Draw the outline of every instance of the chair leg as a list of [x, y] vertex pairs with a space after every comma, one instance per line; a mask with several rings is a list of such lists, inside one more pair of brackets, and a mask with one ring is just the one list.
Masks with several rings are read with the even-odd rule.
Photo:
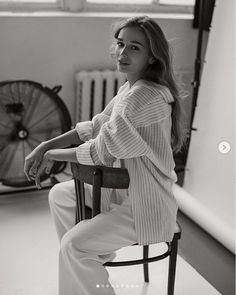
[[174, 286], [175, 282], [176, 264], [178, 248], [178, 239], [176, 238], [175, 237], [171, 243], [171, 253], [169, 259], [169, 266], [168, 283], [168, 295], [174, 295]]
[[[145, 282], [149, 282], [149, 274], [148, 267], [148, 263], [144, 263], [143, 265], [144, 275], [144, 280]], [[148, 258], [149, 248], [149, 247], [150, 246], [147, 245], [143, 246], [143, 259], [144, 259]]]

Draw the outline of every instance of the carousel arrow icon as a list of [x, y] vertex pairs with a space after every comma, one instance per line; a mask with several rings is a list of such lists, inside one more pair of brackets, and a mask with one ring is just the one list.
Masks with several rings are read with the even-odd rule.
[[224, 141], [222, 142], [220, 142], [218, 146], [219, 151], [223, 154], [225, 154], [229, 152], [230, 150], [230, 144], [228, 142]]

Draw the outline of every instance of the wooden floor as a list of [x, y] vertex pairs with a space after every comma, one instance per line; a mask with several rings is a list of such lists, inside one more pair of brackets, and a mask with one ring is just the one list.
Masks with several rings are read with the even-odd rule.
[[[57, 263], [59, 246], [49, 210], [47, 196], [48, 192], [46, 190], [23, 193], [20, 193], [0, 196], [0, 231], [1, 235], [0, 252], [1, 269], [0, 270], [0, 294], [7, 295], [57, 295]], [[150, 283], [147, 284], [143, 282], [142, 266], [136, 266], [113, 268], [109, 268], [110, 280], [114, 288], [117, 295], [162, 295], [166, 294], [167, 279], [168, 259], [158, 262], [150, 264]], [[221, 294], [188, 263], [180, 256], [178, 256], [177, 266], [176, 287], [175, 295], [217, 295]], [[128, 247], [117, 252], [119, 258], [136, 257], [142, 253], [140, 247]], [[160, 244], [158, 248], [151, 247], [151, 251], [164, 251], [165, 244]]]

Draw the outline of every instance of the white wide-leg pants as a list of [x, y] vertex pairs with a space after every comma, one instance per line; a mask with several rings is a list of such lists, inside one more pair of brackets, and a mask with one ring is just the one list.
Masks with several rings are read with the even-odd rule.
[[[111, 210], [107, 212], [102, 213], [91, 219], [82, 221], [75, 225], [75, 199], [74, 180], [57, 184], [50, 190], [49, 197], [49, 201], [51, 212], [56, 228], [61, 245], [59, 256], [59, 295], [114, 295], [115, 293], [111, 285], [108, 280], [108, 273], [103, 264], [112, 259], [113, 253], [120, 248], [131, 245], [137, 242], [137, 235], [135, 230], [131, 207], [130, 199], [126, 197], [120, 205], [111, 203]], [[90, 186], [86, 186], [85, 191], [86, 205], [91, 206], [91, 190]]]

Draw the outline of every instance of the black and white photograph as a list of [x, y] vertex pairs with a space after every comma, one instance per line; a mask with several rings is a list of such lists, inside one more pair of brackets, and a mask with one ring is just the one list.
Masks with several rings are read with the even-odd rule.
[[235, 0], [0, 0], [0, 295], [235, 295], [235, 289], [235, 93], [235, 44]]

